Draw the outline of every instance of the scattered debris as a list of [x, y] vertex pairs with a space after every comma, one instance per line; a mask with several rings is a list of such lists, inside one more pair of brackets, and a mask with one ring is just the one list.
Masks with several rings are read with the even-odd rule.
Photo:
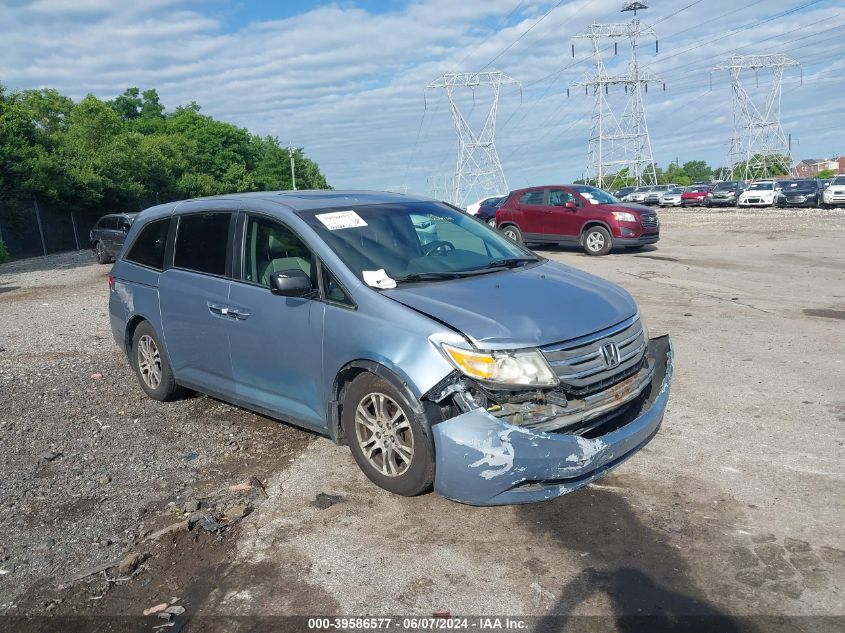
[[254, 487], [259, 489], [264, 499], [268, 499], [269, 497], [263, 484], [257, 477], [254, 476], [250, 478], [250, 484]]
[[108, 475], [103, 475], [98, 479], [98, 483], [101, 485], [105, 485], [109, 484], [112, 480], [110, 476]]
[[82, 572], [66, 579], [60, 585], [65, 586], [82, 579], [104, 571], [110, 568], [115, 567], [120, 564], [121, 559], [116, 559], [103, 564], [102, 564], [89, 568]]
[[451, 617], [451, 615], [449, 611], [445, 610], [440, 610], [442, 611], [433, 611], [432, 613], [432, 617], [434, 618], [443, 619], [447, 619]]
[[251, 490], [252, 486], [251, 482], [245, 482], [229, 486], [229, 490], [234, 492], [245, 491]]
[[183, 505], [183, 511], [189, 513], [195, 512], [200, 509], [201, 503], [194, 499], [186, 501]]
[[124, 576], [131, 574], [145, 560], [145, 556], [140, 553], [133, 553], [125, 557], [118, 566], [119, 573]]
[[148, 608], [143, 610], [143, 615], [146, 616], [163, 611], [168, 608], [169, 604], [165, 602], [152, 606]]
[[207, 515], [203, 515], [203, 516], [198, 522], [199, 526], [207, 531], [212, 532], [217, 532], [224, 526]]
[[188, 520], [183, 520], [156, 531], [147, 536], [145, 540], [156, 540], [162, 536], [181, 530], [188, 530]]
[[0, 575], [6, 575], [10, 573], [10, 570], [4, 569], [0, 569]]
[[182, 606], [178, 605], [174, 605], [167, 608], [164, 612], [177, 616], [183, 614], [187, 610]]
[[51, 462], [61, 456], [62, 456], [62, 453], [56, 451], [49, 450], [41, 452], [39, 456], [40, 458]]
[[103, 374], [99, 373], [92, 373], [90, 377], [91, 380], [99, 380], [103, 379]]
[[326, 509], [344, 500], [341, 495], [334, 495], [323, 493], [317, 494], [311, 505], [319, 509]]

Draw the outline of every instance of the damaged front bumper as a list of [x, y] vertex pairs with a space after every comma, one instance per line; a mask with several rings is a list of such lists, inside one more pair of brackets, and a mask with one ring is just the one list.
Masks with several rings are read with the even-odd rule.
[[668, 399], [673, 366], [673, 353], [669, 336], [649, 340], [647, 354], [655, 360], [655, 368], [649, 388], [634, 405], [637, 410], [629, 411], [585, 436], [556, 432], [542, 432], [509, 424], [480, 408], [462, 414], [433, 426], [436, 455], [435, 491], [449, 499], [473, 505], [496, 505], [526, 503], [553, 498], [573, 491], [593, 481], [625, 461], [650, 441], [660, 427]]

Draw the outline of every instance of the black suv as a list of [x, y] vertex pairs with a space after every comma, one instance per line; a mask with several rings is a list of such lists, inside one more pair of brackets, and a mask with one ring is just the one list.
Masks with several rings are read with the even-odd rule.
[[780, 190], [776, 197], [776, 204], [780, 207], [798, 206], [807, 207], [819, 207], [821, 203], [823, 190], [820, 186], [820, 181], [813, 179], [805, 180], [783, 181], [780, 185]]
[[138, 213], [120, 213], [105, 215], [99, 219], [90, 232], [89, 247], [93, 249], [98, 263], [105, 264], [115, 260], [116, 256], [119, 254], [129, 230]]

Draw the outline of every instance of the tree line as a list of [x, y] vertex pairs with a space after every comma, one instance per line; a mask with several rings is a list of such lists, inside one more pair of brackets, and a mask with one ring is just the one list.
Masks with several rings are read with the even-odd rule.
[[[0, 203], [35, 199], [50, 207], [97, 214], [139, 210], [154, 204], [194, 197], [246, 191], [292, 189], [289, 151], [274, 137], [253, 135], [247, 130], [205, 115], [194, 101], [167, 113], [155, 89], [130, 88], [113, 100], [101, 100], [91, 94], [76, 102], [52, 89], [9, 91], [0, 84]], [[297, 149], [295, 155], [296, 186], [301, 189], [330, 189], [317, 164]]]

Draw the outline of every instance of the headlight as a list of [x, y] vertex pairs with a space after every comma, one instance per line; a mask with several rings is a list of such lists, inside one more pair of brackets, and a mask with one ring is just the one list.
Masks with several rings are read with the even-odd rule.
[[626, 212], [621, 212], [615, 211], [611, 213], [617, 221], [630, 222], [637, 222], [637, 218], [634, 214]]
[[558, 379], [540, 352], [534, 349], [514, 351], [479, 352], [462, 349], [443, 343], [442, 348], [452, 363], [467, 376], [488, 383], [525, 387], [551, 387], [558, 385]]
[[706, 195], [707, 198], [712, 198], [713, 196], [713, 194], [708, 192]]

